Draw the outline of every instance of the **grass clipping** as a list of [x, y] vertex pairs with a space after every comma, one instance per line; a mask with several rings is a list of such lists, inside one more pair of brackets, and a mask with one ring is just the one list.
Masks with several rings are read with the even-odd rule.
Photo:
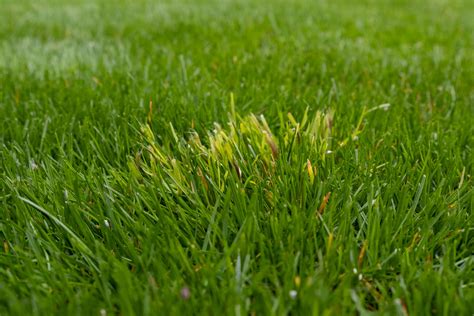
[[185, 196], [193, 200], [198, 199], [203, 202], [216, 199], [231, 187], [245, 194], [263, 190], [268, 203], [273, 204], [275, 184], [290, 172], [294, 175], [294, 171], [312, 184], [317, 173], [316, 167], [312, 162], [323, 162], [330, 148], [333, 113], [329, 111], [325, 113], [318, 111], [311, 120], [306, 110], [302, 122], [297, 122], [291, 113], [280, 115], [280, 126], [278, 134], [273, 133], [263, 115], [257, 116], [253, 114], [243, 117], [237, 116], [234, 111], [229, 116], [229, 122], [224, 126], [214, 122], [214, 129], [203, 136], [192, 130], [187, 136], [179, 137], [170, 122], [169, 129], [171, 137], [162, 137], [168, 141], [159, 143], [149, 124], [142, 126], [141, 131], [143, 146], [134, 158], [129, 160], [129, 166], [134, 176], [140, 181], [153, 181], [160, 193]]

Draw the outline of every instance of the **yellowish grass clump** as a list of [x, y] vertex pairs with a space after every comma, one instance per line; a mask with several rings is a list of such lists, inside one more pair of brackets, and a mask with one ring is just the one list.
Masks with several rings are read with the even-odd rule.
[[[278, 163], [302, 163], [298, 170], [306, 174], [312, 184], [317, 173], [316, 167], [311, 162], [311, 157], [318, 157], [323, 159], [329, 149], [333, 119], [333, 112], [316, 112], [314, 117], [310, 120], [307, 110], [301, 122], [297, 122], [290, 112], [285, 120], [281, 117], [282, 123], [277, 135], [272, 131], [263, 115], [258, 116], [251, 114], [240, 118], [233, 110], [229, 115], [229, 120], [226, 125], [214, 124], [214, 129], [203, 136], [192, 130], [189, 136], [178, 137], [171, 122], [169, 126], [173, 141], [159, 145], [149, 124], [142, 126], [143, 148], [129, 164], [133, 174], [138, 178], [149, 177], [159, 180], [165, 190], [169, 193], [191, 195], [197, 193], [208, 195], [223, 193], [230, 183], [236, 184], [241, 190], [252, 190], [258, 185], [270, 186], [278, 176]], [[271, 199], [271, 194], [269, 190], [266, 195]], [[303, 153], [309, 157], [300, 157]]]

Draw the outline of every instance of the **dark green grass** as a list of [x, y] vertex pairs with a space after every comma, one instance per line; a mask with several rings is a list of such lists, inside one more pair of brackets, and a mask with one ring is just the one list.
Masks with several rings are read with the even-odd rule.
[[[78, 314], [107, 315], [204, 314], [303, 314], [326, 315], [380, 313], [406, 315], [471, 315], [474, 311], [474, 197], [473, 193], [474, 101], [474, 5], [469, 1], [178, 1], [5, 1], [0, 2], [0, 209], [0, 314]], [[240, 123], [252, 113], [265, 116], [273, 137], [268, 141], [262, 128], [254, 130], [255, 140], [237, 136], [236, 147], [243, 151], [241, 156], [206, 155], [213, 142], [208, 136], [217, 121], [228, 134], [235, 128], [243, 136]], [[314, 144], [287, 117], [288, 111], [300, 123], [307, 108], [310, 121], [318, 113], [334, 113], [330, 136], [322, 127]], [[186, 143], [198, 132], [205, 150], [197, 155]], [[154, 158], [151, 144], [164, 153], [164, 163]], [[367, 110], [389, 102], [389, 109]], [[278, 145], [278, 155], [272, 154], [271, 141]], [[186, 288], [191, 292], [187, 300], [180, 292]], [[230, 94], [234, 93], [235, 107], [231, 107]], [[307, 163], [316, 174], [312, 181]]]

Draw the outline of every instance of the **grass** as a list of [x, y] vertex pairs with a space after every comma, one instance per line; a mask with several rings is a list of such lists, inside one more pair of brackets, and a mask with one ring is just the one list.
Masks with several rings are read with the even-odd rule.
[[3, 0], [0, 7], [0, 315], [88, 314], [95, 315], [214, 314], [306, 314], [471, 315], [474, 311], [474, 197], [473, 193], [474, 101], [474, 6], [468, 1], [186, 1], [21, 1]]

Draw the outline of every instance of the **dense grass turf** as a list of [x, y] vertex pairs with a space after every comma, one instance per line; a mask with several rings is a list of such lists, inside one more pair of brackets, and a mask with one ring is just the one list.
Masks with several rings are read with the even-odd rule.
[[377, 312], [404, 315], [471, 315], [474, 311], [474, 197], [473, 193], [474, 101], [474, 4], [469, 1], [166, 1], [2, 1], [0, 8], [0, 314], [154, 315], [158, 314], [298, 314], [333, 315]]

